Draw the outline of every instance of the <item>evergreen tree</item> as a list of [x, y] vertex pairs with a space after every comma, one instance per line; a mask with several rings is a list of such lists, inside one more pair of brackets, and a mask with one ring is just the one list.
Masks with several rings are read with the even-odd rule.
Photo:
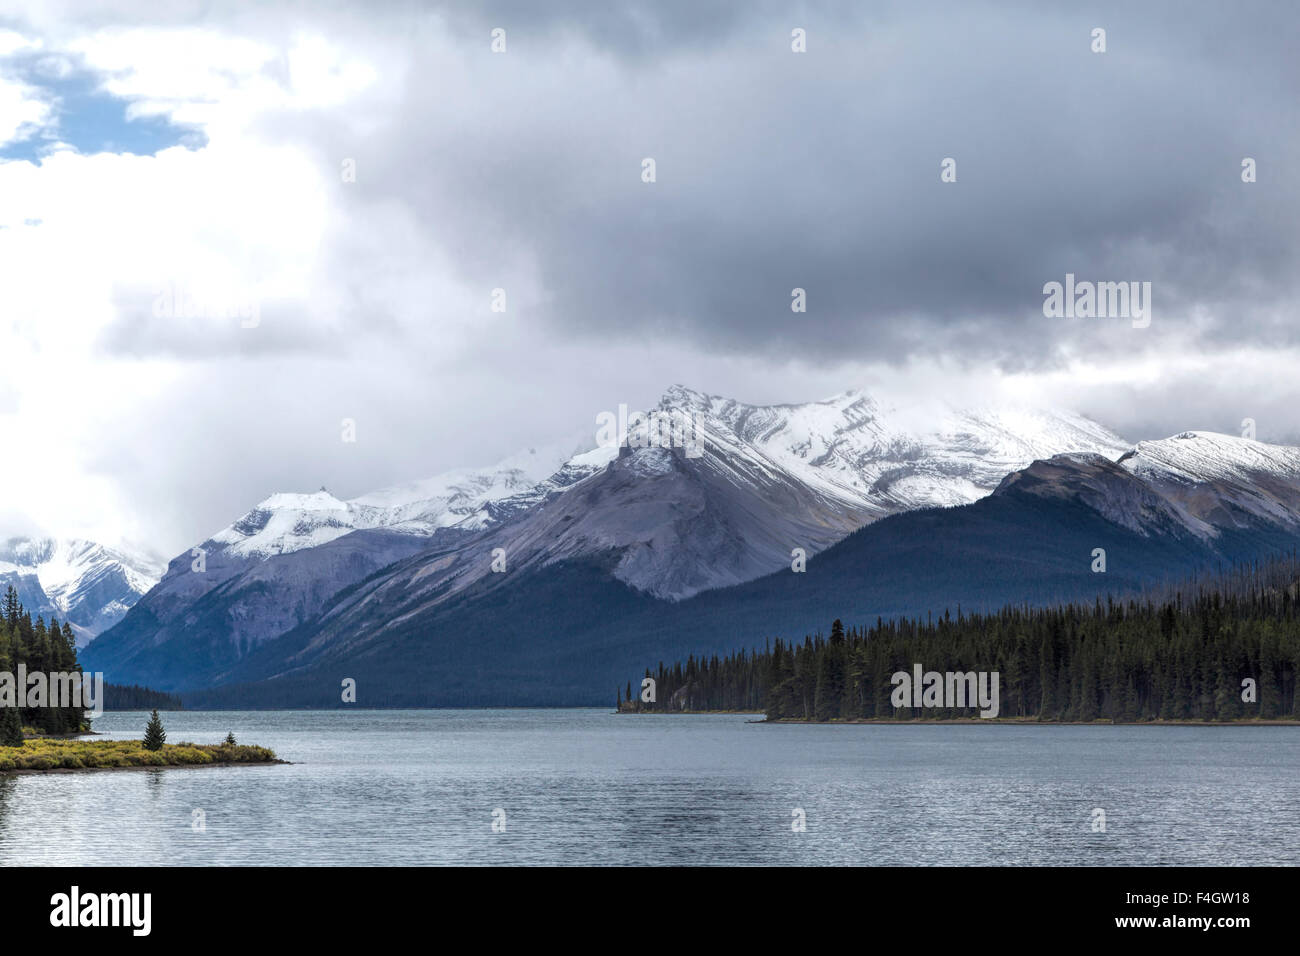
[[[818, 657], [814, 698], [814, 716], [819, 721], [826, 721], [840, 716], [845, 688], [844, 636], [841, 625], [837, 630], [833, 630], [830, 642], [824, 647]], [[839, 626], [838, 620], [834, 623]]]
[[228, 732], [227, 736], [225, 739], [224, 743], [229, 746], [236, 746], [236, 739], [232, 732]]
[[0, 746], [11, 747], [18, 747], [23, 745], [24, 739], [21, 720], [18, 707], [0, 706]]
[[159, 751], [165, 743], [166, 735], [157, 710], [154, 709], [145, 730], [144, 739], [144, 748], [153, 751]]
[[6, 590], [3, 606], [3, 617], [11, 630], [17, 627], [18, 622], [22, 614], [22, 607], [19, 602], [16, 589], [10, 584]]

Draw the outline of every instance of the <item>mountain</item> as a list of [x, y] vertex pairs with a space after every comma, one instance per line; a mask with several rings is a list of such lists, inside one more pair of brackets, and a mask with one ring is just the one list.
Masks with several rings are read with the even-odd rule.
[[314, 616], [337, 591], [404, 557], [446, 541], [457, 541], [527, 508], [566, 480], [578, 480], [587, 474], [556, 447], [530, 449], [487, 469], [459, 471], [343, 501], [325, 490], [304, 494], [281, 493], [269, 496], [228, 527], [170, 561], [161, 579], [115, 629], [101, 636], [83, 656], [86, 667], [128, 674], [169, 686], [188, 673], [218, 673], [265, 640], [290, 630]]
[[850, 391], [826, 401], [797, 405], [755, 406], [702, 394], [677, 386], [667, 392], [658, 407], [700, 416], [706, 431], [707, 447], [716, 457], [744, 461], [749, 472], [774, 471], [788, 476], [827, 500], [836, 500], [876, 518], [914, 508], [968, 503], [990, 492], [1009, 471], [1042, 457], [1065, 451], [1088, 451], [1117, 455], [1129, 447], [1119, 436], [1088, 418], [1059, 410], [1016, 408], [945, 409], [919, 428], [898, 408], [884, 406], [860, 392]]
[[1089, 420], [1057, 413], [959, 412], [932, 432], [912, 437], [893, 425], [875, 402], [853, 392], [827, 402], [798, 406], [754, 407], [674, 388], [658, 408], [694, 416], [704, 448], [695, 459], [674, 448], [638, 447], [635, 435], [604, 468], [564, 494], [478, 536], [453, 551], [429, 553], [409, 581], [399, 576], [366, 592], [366, 600], [385, 598], [385, 589], [401, 589], [403, 603], [418, 611], [444, 603], [475, 584], [490, 590], [511, 586], [512, 576], [493, 573], [493, 553], [503, 554], [508, 570], [525, 572], [591, 556], [610, 563], [612, 577], [643, 594], [677, 601], [711, 589], [743, 583], [790, 565], [795, 547], [813, 555], [867, 523], [896, 512], [972, 501], [991, 491], [1009, 470], [1061, 447], [1121, 451], [1126, 445]]
[[794, 548], [815, 555], [864, 525], [912, 509], [968, 503], [992, 492], [1007, 472], [1064, 449], [1117, 456], [1129, 446], [1100, 425], [1072, 413], [1011, 408], [945, 411], [924, 428], [908, 427], [908, 416], [855, 392], [803, 405], [755, 406], [675, 387], [666, 393], [655, 411], [692, 422], [702, 453], [652, 443], [647, 422], [631, 424], [618, 447], [579, 447], [575, 453], [528, 456], [553, 470], [507, 463], [484, 472], [464, 472], [344, 501], [326, 493], [272, 496], [202, 545], [206, 570], [196, 574], [190, 553], [175, 558], [163, 580], [119, 625], [95, 644], [89, 661], [116, 681], [135, 681], [166, 689], [188, 689], [228, 682], [269, 660], [261, 649], [291, 635], [317, 634], [293, 657], [305, 660], [444, 613], [470, 599], [512, 602], [521, 583], [554, 569], [582, 568], [653, 608], [744, 583], [790, 566]]
[[[838, 617], [857, 623], [895, 615], [994, 610], [1008, 603], [1049, 604], [1126, 593], [1171, 582], [1216, 564], [1252, 560], [1297, 547], [1300, 534], [1300, 451], [1206, 432], [1191, 432], [1138, 446], [1115, 460], [1093, 453], [1068, 453], [1037, 461], [1008, 475], [991, 495], [967, 505], [906, 511], [865, 526], [814, 558], [803, 573], [784, 571], [675, 602], [660, 601], [614, 577], [618, 554], [595, 552], [486, 578], [451, 595], [425, 593], [421, 582], [450, 555], [414, 555], [337, 598], [319, 619], [263, 646], [226, 676], [225, 686], [190, 695], [194, 703], [217, 706], [335, 705], [340, 678], [353, 678], [363, 699], [377, 706], [606, 703], [614, 688], [654, 663], [760, 645], [766, 638], [800, 639]], [[1105, 571], [1096, 570], [1097, 548], [1105, 551]]]
[[570, 480], [577, 480], [599, 468], [597, 463], [584, 470], [572, 464], [577, 442], [544, 449], [531, 449], [484, 470], [461, 469], [426, 480], [379, 490], [344, 502], [323, 489], [308, 494], [282, 493], [269, 496], [238, 520], [197, 546], [208, 554], [259, 561], [323, 545], [356, 530], [387, 529], [416, 536], [431, 536], [440, 530], [475, 531], [496, 523], [503, 515], [525, 510], [547, 493], [548, 483], [568, 466]]
[[52, 616], [72, 624], [82, 645], [121, 620], [132, 606], [159, 581], [162, 571], [161, 562], [146, 551], [109, 547], [87, 540], [40, 537], [16, 537], [0, 542], [0, 587], [13, 584], [26, 608], [47, 618]]
[[1119, 461], [1132, 474], [1143, 479], [1178, 508], [1184, 522], [1202, 536], [1215, 537], [1223, 530], [1250, 527], [1259, 524], [1295, 527], [1297, 522], [1297, 494], [1300, 490], [1300, 449], [1273, 445], [1211, 432], [1186, 432], [1162, 441], [1140, 443]]

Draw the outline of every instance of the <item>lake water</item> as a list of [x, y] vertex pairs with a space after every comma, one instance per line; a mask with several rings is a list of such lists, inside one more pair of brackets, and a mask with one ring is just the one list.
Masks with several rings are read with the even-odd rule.
[[[191, 712], [163, 714], [169, 741], [219, 742], [229, 729], [243, 742], [267, 745], [293, 765], [0, 777], [0, 862], [7, 864], [1061, 864], [1296, 864], [1300, 857], [1300, 727], [1256, 727], [763, 725], [746, 716], [617, 716], [603, 710], [477, 710], [471, 711]], [[113, 713], [97, 719], [95, 728], [114, 737], [141, 737], [145, 713]], [[1106, 832], [1093, 832], [1093, 809], [1105, 810]], [[493, 832], [493, 810], [504, 810], [506, 832]], [[795, 809], [805, 812], [806, 832], [792, 832]], [[205, 830], [194, 829], [195, 809], [203, 810]]]

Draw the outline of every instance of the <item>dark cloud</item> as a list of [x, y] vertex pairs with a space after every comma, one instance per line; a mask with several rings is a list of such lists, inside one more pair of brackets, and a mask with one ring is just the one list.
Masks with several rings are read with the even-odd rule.
[[[1293, 108], [1300, 71], [1292, 46], [1300, 11], [1278, 4], [1104, 6], [1081, 12], [1041, 5], [885, 6], [869, 16], [842, 5], [809, 4], [793, 15], [767, 5], [544, 5], [503, 3], [475, 16], [516, 30], [546, 32], [546, 43], [512, 45], [505, 57], [477, 51], [443, 62], [457, 92], [474, 91], [472, 108], [450, 103], [437, 66], [413, 88], [380, 160], [372, 188], [410, 203], [441, 237], [467, 275], [496, 286], [502, 249], [527, 249], [546, 292], [545, 320], [560, 334], [589, 337], [663, 335], [730, 353], [904, 358], [949, 350], [1015, 368], [1053, 361], [1061, 347], [1129, 352], [1136, 342], [1103, 324], [1044, 319], [1042, 285], [1072, 272], [1081, 279], [1152, 281], [1156, 319], [1141, 346], [1189, 338], [1295, 342], [1288, 306], [1295, 299], [1300, 153]], [[809, 53], [791, 54], [788, 36], [794, 24], [809, 29]], [[788, 301], [793, 287], [808, 289], [809, 312], [792, 316]], [[1259, 182], [1240, 182], [1242, 157], [1258, 161]], [[957, 159], [957, 183], [940, 183], [940, 160]], [[1107, 53], [1089, 50], [1093, 26], [1107, 29]], [[645, 155], [657, 160], [657, 183], [638, 179]]]
[[488, 0], [484, 3], [440, 2], [433, 5], [451, 29], [464, 34], [484, 34], [499, 26], [515, 37], [516, 50], [554, 43], [557, 37], [581, 36], [594, 46], [623, 58], [651, 60], [685, 50], [709, 51], [739, 33], [750, 32], [756, 24], [805, 20], [811, 16], [855, 21], [862, 17], [861, 5], [842, 0], [828, 0], [818, 3], [783, 3], [778, 0], [750, 0], [744, 4], [720, 0], [672, 0], [594, 3], [577, 0], [555, 0], [543, 4], [527, 0]]

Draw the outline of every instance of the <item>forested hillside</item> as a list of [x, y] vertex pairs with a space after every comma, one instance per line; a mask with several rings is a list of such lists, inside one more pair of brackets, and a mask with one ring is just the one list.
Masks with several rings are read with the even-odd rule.
[[893, 707], [891, 675], [921, 664], [926, 671], [997, 671], [1000, 676], [1002, 717], [1062, 721], [1234, 720], [1300, 718], [1297, 678], [1300, 669], [1300, 565], [1293, 556], [1264, 564], [1249, 565], [1145, 599], [1110, 600], [1040, 609], [1008, 607], [995, 614], [945, 614], [846, 627], [836, 619], [828, 636], [810, 635], [801, 642], [767, 641], [763, 650], [688, 660], [644, 672], [655, 681], [655, 702], [642, 702], [639, 681], [617, 691], [619, 709], [634, 711], [764, 710], [770, 719], [831, 720], [973, 717], [973, 709]]

